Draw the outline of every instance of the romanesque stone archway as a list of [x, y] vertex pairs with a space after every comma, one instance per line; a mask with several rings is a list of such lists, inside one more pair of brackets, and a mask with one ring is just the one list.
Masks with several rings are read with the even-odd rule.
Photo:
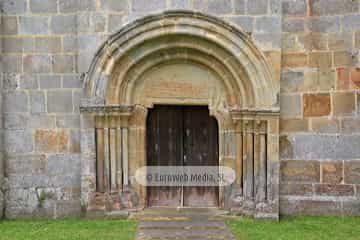
[[208, 107], [211, 115], [217, 119], [219, 127], [219, 165], [229, 166], [236, 170], [236, 182], [230, 186], [220, 188], [220, 207], [232, 210], [232, 212], [268, 218], [278, 218], [279, 206], [279, 188], [278, 123], [279, 107], [277, 98], [279, 87], [265, 58], [245, 33], [219, 19], [199, 13], [172, 11], [156, 15], [152, 15], [136, 21], [126, 26], [107, 40], [98, 51], [85, 78], [84, 95], [81, 108], [82, 116], [82, 199], [86, 211], [99, 210], [105, 213], [122, 209], [140, 209], [146, 206], [146, 192], [144, 187], [137, 184], [133, 177], [136, 169], [146, 165], [146, 144], [145, 139], [147, 110], [157, 104], [174, 105], [200, 105]]

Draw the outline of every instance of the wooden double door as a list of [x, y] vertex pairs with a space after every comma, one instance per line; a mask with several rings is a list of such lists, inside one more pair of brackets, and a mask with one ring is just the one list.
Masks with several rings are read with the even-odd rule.
[[[207, 107], [199, 106], [157, 106], [149, 111], [147, 122], [147, 166], [218, 166], [218, 128], [216, 120], [210, 116]], [[148, 206], [162, 206], [175, 207], [179, 206], [190, 207], [211, 207], [218, 206], [218, 186], [167, 186], [153, 187], [147, 186], [147, 202]]]

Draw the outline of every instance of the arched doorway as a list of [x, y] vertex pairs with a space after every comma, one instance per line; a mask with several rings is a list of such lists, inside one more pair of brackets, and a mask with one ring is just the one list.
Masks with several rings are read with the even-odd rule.
[[135, 171], [147, 164], [146, 134], [147, 128], [146, 120], [150, 110], [157, 105], [206, 106], [210, 115], [216, 119], [218, 124], [218, 166], [227, 166], [236, 170], [236, 182], [230, 186], [218, 188], [219, 201], [218, 206], [235, 212], [262, 217], [277, 218], [279, 210], [279, 186], [278, 125], [279, 110], [278, 97], [279, 85], [272, 75], [272, 70], [266, 59], [253, 43], [249, 36], [240, 30], [217, 18], [193, 12], [172, 11], [149, 16], [131, 23], [109, 38], [98, 51], [85, 78], [84, 97], [81, 108], [82, 118], [82, 201], [86, 211], [99, 210], [107, 212], [122, 209], [140, 209], [146, 206], [147, 196], [146, 187], [137, 183], [134, 178]]

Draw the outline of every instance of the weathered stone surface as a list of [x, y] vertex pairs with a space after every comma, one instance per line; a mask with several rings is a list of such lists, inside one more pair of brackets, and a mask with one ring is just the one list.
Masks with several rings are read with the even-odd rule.
[[14, 153], [20, 154], [21, 153], [28, 153], [32, 151], [33, 149], [33, 144], [32, 135], [30, 131], [28, 130], [7, 130], [5, 131], [4, 132], [4, 145], [5, 153], [9, 154]]
[[22, 38], [12, 37], [6, 37], [2, 39], [2, 45], [3, 53], [19, 53], [23, 52], [23, 40]]
[[357, 93], [357, 112], [359, 115], [360, 111], [360, 93]]
[[356, 14], [358, 15], [347, 15], [343, 17], [341, 22], [342, 24], [343, 29], [346, 31], [356, 30], [360, 30], [360, 14]]
[[310, 31], [317, 32], [329, 33], [332, 32], [340, 32], [341, 25], [340, 22], [340, 18], [338, 17], [319, 17], [317, 18], [312, 18], [308, 20], [307, 24]]
[[337, 71], [337, 80], [336, 89], [341, 90], [345, 90], [349, 89], [350, 85], [350, 70], [347, 68], [338, 68]]
[[0, 70], [5, 73], [13, 73], [17, 72], [18, 73], [22, 72], [22, 60], [21, 55], [15, 55], [11, 54], [13, 55], [4, 55], [0, 56], [1, 63], [3, 63], [0, 66]]
[[30, 10], [34, 13], [56, 13], [57, 11], [57, 0], [49, 0], [45, 1], [41, 0], [30, 0]]
[[234, 1], [234, 10], [236, 14], [244, 14], [246, 9], [245, 2], [245, 0], [236, 0], [238, 1]]
[[1, 12], [5, 14], [21, 14], [25, 13], [27, 4], [26, 5], [26, 0], [3, 0], [1, 6]]
[[307, 119], [282, 119], [280, 122], [280, 131], [281, 133], [286, 132], [305, 132], [309, 130], [309, 123]]
[[14, 35], [18, 33], [18, 27], [17, 18], [14, 16], [2, 16], [2, 33], [6, 35]]
[[341, 121], [337, 119], [334, 118], [330, 119], [326, 117], [327, 118], [312, 118], [311, 121], [312, 131], [319, 133], [338, 133], [340, 130]]
[[360, 31], [357, 31], [355, 34], [355, 41], [354, 45], [356, 48], [360, 48]]
[[239, 27], [243, 30], [248, 33], [251, 33], [253, 30], [254, 19], [251, 17], [244, 17], [240, 16], [236, 17], [229, 17], [225, 19], [231, 22]]
[[4, 94], [3, 97], [3, 110], [5, 113], [8, 112], [27, 112], [28, 110], [28, 94], [27, 96], [26, 92], [20, 91], [16, 91], [14, 92], [9, 92]]
[[37, 37], [39, 38], [35, 38], [35, 50], [40, 53], [57, 53], [61, 51], [61, 38], [59, 37]]
[[325, 199], [321, 200], [304, 199], [300, 198], [282, 197], [280, 200], [280, 214], [285, 215], [309, 215], [314, 216], [327, 215], [331, 215], [338, 216], [342, 215], [342, 205], [340, 201], [333, 201]]
[[49, 30], [48, 23], [48, 17], [42, 16], [30, 16], [32, 17], [26, 16], [21, 16], [19, 19], [19, 32], [22, 34], [32, 35], [41, 34], [48, 34]]
[[23, 59], [24, 71], [27, 73], [47, 73], [51, 71], [51, 57], [48, 55], [25, 55]]
[[282, 182], [284, 183], [280, 183], [280, 195], [288, 195], [305, 196], [309, 196], [313, 195], [314, 190], [313, 189], [313, 184], [296, 183], [292, 183]]
[[45, 96], [44, 92], [40, 91], [32, 91], [30, 94], [30, 108], [32, 113], [41, 113], [46, 112], [46, 108], [45, 105], [46, 103]]
[[340, 184], [336, 185], [332, 184], [316, 184], [315, 187], [315, 191], [316, 195], [325, 196], [340, 196], [344, 197], [349, 196], [354, 196], [354, 185], [346, 185]]
[[351, 81], [353, 88], [358, 89], [360, 89], [360, 68], [355, 68], [351, 70]]
[[359, 8], [358, 2], [357, 1], [349, 0], [314, 0], [309, 2], [310, 4], [310, 14], [314, 16], [326, 15], [330, 15], [343, 14], [357, 12]]
[[346, 133], [350, 134], [355, 133], [360, 133], [360, 119], [358, 118], [345, 118], [342, 120], [341, 129], [343, 133]]
[[348, 184], [360, 184], [360, 161], [345, 161], [344, 164], [344, 182]]
[[190, 6], [187, 0], [171, 0], [171, 8], [178, 9], [186, 9], [190, 8]]
[[73, 36], [64, 36], [63, 39], [63, 51], [66, 52], [73, 52], [77, 51], [78, 46], [77, 37]]
[[309, 67], [317, 68], [321, 71], [325, 71], [329, 70], [332, 66], [332, 57], [331, 53], [327, 52], [311, 52], [309, 56]]
[[282, 55], [282, 67], [287, 68], [293, 68], [306, 67], [308, 64], [308, 55], [304, 53], [287, 53]]
[[[142, 13], [156, 11], [162, 10], [166, 8], [166, 1], [164, 0], [133, 0], [132, 3], [132, 11], [136, 13]], [[120, 2], [113, 0], [113, 2], [117, 2], [119, 4]], [[121, 5], [123, 5], [122, 3]]]
[[82, 86], [81, 79], [79, 75], [66, 75], [64, 76], [63, 77], [63, 88], [81, 88]]
[[49, 128], [47, 129], [55, 128], [55, 116], [48, 115], [42, 114], [32, 114], [29, 119], [29, 124], [28, 122], [29, 128], [39, 128], [37, 129], [44, 128]]
[[77, 154], [65, 154], [67, 155], [61, 154], [57, 154], [55, 155], [50, 155], [48, 158], [47, 169], [47, 173], [51, 175], [55, 175], [74, 174], [78, 174], [80, 171], [80, 156]]
[[326, 116], [330, 114], [331, 110], [331, 107], [330, 94], [304, 94], [303, 97], [303, 104], [304, 110], [303, 108], [304, 116], [307, 117]]
[[255, 30], [256, 32], [265, 33], [270, 33], [279, 32], [281, 29], [281, 22], [279, 17], [269, 17], [265, 16], [267, 17], [257, 17], [255, 21]]
[[304, 32], [305, 28], [305, 23], [303, 19], [283, 19], [282, 22], [282, 31], [285, 32], [295, 33], [300, 32]]
[[91, 11], [95, 10], [96, 7], [95, 6], [96, 1], [90, 0], [59, 0], [59, 11], [62, 13], [71, 13], [79, 11]]
[[295, 94], [297, 95], [281, 95], [280, 100], [280, 102], [281, 116], [284, 117], [288, 118], [293, 117], [297, 117], [301, 116], [302, 112], [302, 106], [301, 99], [300, 95]]
[[281, 180], [287, 182], [302, 182], [315, 183], [320, 182], [320, 163], [317, 161], [310, 161], [294, 160], [296, 161], [291, 160], [287, 160], [285, 161], [281, 161]]
[[55, 55], [53, 56], [52, 65], [52, 69], [54, 73], [73, 73], [76, 71], [75, 58], [74, 56], [70, 55]]
[[68, 148], [69, 138], [65, 131], [61, 130], [62, 131], [52, 130], [47, 130], [37, 129], [35, 132], [34, 136], [35, 144], [35, 151], [39, 152], [40, 153], [49, 153], [66, 152]]
[[26, 113], [8, 113], [3, 115], [4, 129], [16, 129], [20, 130], [21, 129], [25, 129], [28, 127], [29, 115]]
[[124, 16], [119, 14], [110, 14], [108, 18], [108, 29], [110, 32], [114, 32], [120, 29], [123, 23], [123, 20]]
[[341, 33], [330, 33], [328, 39], [329, 49], [332, 50], [340, 51], [343, 50], [348, 50], [352, 49], [352, 33], [350, 32], [343, 32]]
[[77, 26], [77, 22], [76, 15], [53, 15], [51, 19], [51, 29], [52, 33], [57, 34], [67, 34], [76, 33]]
[[334, 161], [332, 162], [322, 162], [321, 165], [321, 169], [322, 181], [323, 183], [340, 184], [342, 183], [344, 179], [343, 172], [343, 161]]
[[57, 115], [56, 120], [56, 126], [59, 128], [80, 128], [80, 116], [78, 115]]
[[51, 89], [60, 88], [61, 86], [61, 77], [58, 75], [40, 75], [39, 78], [39, 85], [40, 89]]
[[268, 4], [268, 0], [251, 0], [253, 1], [248, 1], [247, 6], [247, 13], [251, 15], [265, 15], [267, 12]]
[[69, 152], [74, 153], [81, 153], [80, 142], [80, 130], [78, 129], [73, 129], [69, 131], [71, 132], [70, 133]]
[[22, 74], [19, 80], [20, 85], [20, 89], [26, 89], [28, 90], [33, 89], [37, 89], [38, 87], [38, 85], [37, 76], [32, 74]]
[[293, 144], [293, 159], [306, 160], [320, 159], [327, 160], [352, 159], [356, 156], [360, 156], [360, 148], [357, 147], [360, 142], [360, 137], [355, 135], [354, 136], [348, 135], [295, 135], [294, 140], [295, 144]]
[[289, 0], [284, 0], [286, 1], [282, 1], [282, 11], [283, 15], [288, 16], [305, 16], [307, 12], [307, 4], [305, 0], [299, 0], [295, 1]]
[[299, 48], [301, 49], [305, 48], [303, 49], [310, 51], [319, 50], [317, 51], [324, 50], [322, 51], [328, 50], [328, 38], [326, 33], [312, 32], [308, 33], [306, 33], [299, 35], [298, 36]]
[[227, 0], [209, 0], [208, 3], [208, 9], [209, 13], [218, 14], [228, 14], [232, 13], [232, 2]]
[[351, 114], [355, 113], [356, 106], [355, 97], [355, 93], [351, 92], [343, 93], [337, 92], [339, 93], [333, 93], [332, 96], [333, 111], [334, 115], [344, 115]]
[[47, 164], [47, 160], [45, 155], [41, 154], [37, 155], [33, 155], [31, 154], [26, 156], [22, 155], [10, 155], [7, 160], [6, 172], [10, 175], [14, 174], [23, 175], [27, 175], [44, 174], [46, 169]]
[[[47, 109], [49, 113], [53, 112], [57, 113], [66, 112], [73, 112], [73, 101], [72, 92], [70, 91], [49, 91], [47, 94]], [[63, 104], [58, 104], [60, 102]]]
[[352, 53], [351, 53], [347, 51], [336, 51], [338, 52], [334, 52], [334, 66], [337, 67], [344, 67], [351, 66], [352, 64], [353, 59], [352, 58]]
[[77, 218], [81, 217], [82, 213], [81, 204], [80, 200], [73, 200], [69, 201], [57, 201], [56, 205], [55, 206], [55, 218]]

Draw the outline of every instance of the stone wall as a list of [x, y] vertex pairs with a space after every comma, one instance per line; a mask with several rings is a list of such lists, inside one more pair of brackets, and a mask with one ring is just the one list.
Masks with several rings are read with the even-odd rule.
[[353, 204], [358, 204], [360, 189], [359, 156], [360, 132], [359, 105], [360, 101], [358, 89], [360, 82], [359, 59], [360, 37], [359, 0], [147, 0], [3, 0], [1, 4], [2, 78], [2, 94], [3, 100], [2, 119], [6, 177], [3, 187], [6, 200], [5, 216], [9, 218], [26, 217], [53, 217], [76, 216], [81, 215], [80, 196], [80, 126], [79, 108], [83, 74], [86, 73], [99, 45], [125, 24], [145, 15], [171, 9], [188, 9], [215, 15], [243, 28], [251, 37], [268, 58], [274, 70], [275, 79], [281, 79], [282, 134], [281, 141], [282, 175], [281, 180], [281, 210], [283, 214], [296, 214], [300, 213], [315, 214], [332, 213], [359, 214]]
[[280, 205], [282, 214], [331, 214], [360, 215], [359, 203], [360, 163], [360, 119], [359, 115], [360, 59], [359, 51], [360, 45], [360, 2], [352, 0], [284, 0], [282, 4], [283, 17], [282, 22], [282, 67], [281, 90], [281, 138], [280, 142], [281, 154], [281, 200]]

